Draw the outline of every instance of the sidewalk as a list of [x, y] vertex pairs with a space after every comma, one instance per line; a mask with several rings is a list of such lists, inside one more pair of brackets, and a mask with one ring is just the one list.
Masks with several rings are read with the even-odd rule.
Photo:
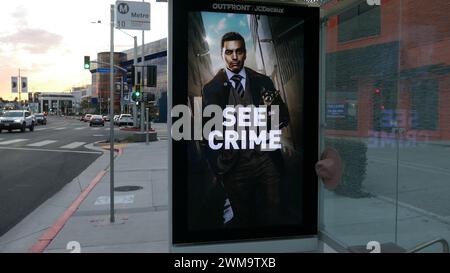
[[158, 141], [146, 145], [142, 143], [130, 144], [123, 148], [123, 154], [115, 159], [115, 187], [142, 187], [134, 191], [115, 192], [115, 223], [110, 223], [109, 197], [110, 183], [109, 168], [107, 173], [97, 185], [47, 248], [44, 252], [68, 252], [67, 245], [70, 241], [78, 241], [81, 247], [81, 252], [168, 252], [168, 211], [167, 166], [167, 141]]
[[[0, 238], [0, 252], [29, 252], [50, 230], [57, 230], [58, 225], [63, 227], [50, 242], [43, 252], [69, 253], [68, 243], [73, 241], [78, 242], [83, 253], [94, 252], [168, 252], [168, 176], [167, 169], [168, 143], [165, 139], [148, 144], [142, 143], [128, 144], [122, 148], [122, 154], [115, 159], [115, 186], [129, 191], [115, 191], [115, 222], [110, 224], [109, 195], [110, 187], [109, 164], [109, 153], [107, 152], [96, 161], [76, 179], [67, 185], [57, 194], [43, 204], [11, 230]], [[61, 222], [61, 217], [69, 211], [72, 204], [80, 195], [82, 190], [88, 189], [89, 185], [95, 185], [78, 208], [74, 208], [74, 213]], [[96, 185], [91, 183], [96, 176], [101, 178]]]

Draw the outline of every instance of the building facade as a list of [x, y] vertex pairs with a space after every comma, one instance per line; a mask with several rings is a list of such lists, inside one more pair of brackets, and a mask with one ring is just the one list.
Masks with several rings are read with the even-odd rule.
[[[381, 135], [394, 138], [392, 127], [400, 127], [407, 132], [402, 138], [413, 140], [450, 140], [450, 62], [450, 55], [448, 54], [450, 26], [445, 18], [450, 10], [450, 5], [438, 0], [434, 5], [424, 1], [410, 1], [382, 0], [379, 5], [369, 5], [363, 2], [336, 16], [330, 17], [327, 23], [326, 46], [327, 129], [329, 133], [337, 136], [376, 137]], [[336, 5], [338, 1], [331, 1], [324, 7]]]
[[[109, 111], [110, 103], [109, 104], [110, 92], [110, 77], [109, 68], [110, 56], [110, 52], [101, 52], [97, 54], [97, 60], [92, 63], [90, 70], [92, 74], [92, 97], [96, 99], [91, 100], [91, 102], [95, 107], [98, 113], [102, 115], [106, 115]], [[114, 71], [114, 89], [115, 94], [114, 99], [114, 113], [120, 113], [120, 89], [117, 89], [116, 84], [121, 82], [126, 73], [118, 69]], [[126, 59], [126, 54], [119, 52], [114, 52], [114, 65], [120, 66]]]
[[[155, 95], [155, 103], [157, 112], [153, 118], [156, 121], [163, 122], [167, 122], [167, 42], [167, 38], [165, 38], [160, 40], [145, 44], [144, 47], [144, 60], [142, 63], [142, 45], [137, 48], [138, 55], [137, 62], [136, 73], [138, 73], [138, 78], [142, 79], [144, 84], [142, 90], [145, 99], [146, 93], [150, 93]], [[147, 87], [147, 66], [156, 64], [157, 70], [157, 82], [156, 87]], [[123, 52], [126, 56], [126, 59], [121, 62], [121, 66], [125, 68], [132, 66], [134, 63], [134, 47]], [[131, 100], [131, 96], [125, 96], [124, 103], [128, 105], [135, 105]], [[133, 89], [129, 85], [128, 90]]]
[[39, 112], [46, 112], [50, 114], [57, 115], [69, 115], [74, 113], [75, 98], [72, 94], [64, 92], [56, 92], [48, 93], [41, 93], [38, 98], [39, 100]]

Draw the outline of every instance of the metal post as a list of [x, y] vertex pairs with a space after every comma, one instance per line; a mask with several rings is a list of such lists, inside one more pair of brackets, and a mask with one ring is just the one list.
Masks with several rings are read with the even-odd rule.
[[[19, 67], [19, 72], [17, 85], [19, 97], [19, 105], [21, 106], [21, 86], [22, 88], [21, 84], [22, 85], [20, 72], [20, 68]], [[19, 108], [21, 109], [21, 107]]]
[[[121, 92], [120, 99], [120, 114], [124, 113], [124, 102], [123, 97], [124, 89], [124, 85], [123, 76], [121, 76], [121, 84], [120, 88]], [[112, 116], [109, 118], [111, 119], [114, 117]]]
[[147, 120], [146, 125], [146, 145], [150, 144], [149, 143], [149, 108], [146, 108], [146, 122]]
[[111, 223], [115, 222], [114, 211], [114, 124], [111, 120], [113, 116], [114, 106], [114, 5], [110, 5], [111, 15], [111, 26], [110, 33], [111, 37], [110, 44], [110, 114], [110, 173], [110, 221]]
[[[142, 99], [143, 99], [144, 83], [144, 59], [145, 55], [144, 48], [145, 43], [144, 38], [144, 30], [142, 30], [142, 50], [141, 63], [142, 67], [141, 74], [141, 106], [140, 104], [141, 110], [141, 120], [140, 124], [141, 130], [139, 131], [143, 132], [144, 130], [144, 103]], [[144, 3], [144, 0], [143, 1]]]
[[[137, 36], [134, 36], [134, 63], [133, 63], [135, 67], [135, 71], [136, 71], [137, 59], [138, 58], [137, 53], [138, 55], [137, 48]], [[135, 103], [133, 103], [133, 116], [134, 128], [136, 128], [138, 127], [137, 118], [137, 108]], [[137, 82], [137, 73], [135, 73], [135, 81], [134, 79], [135, 85]], [[134, 88], [134, 87], [135, 86], [131, 87]]]

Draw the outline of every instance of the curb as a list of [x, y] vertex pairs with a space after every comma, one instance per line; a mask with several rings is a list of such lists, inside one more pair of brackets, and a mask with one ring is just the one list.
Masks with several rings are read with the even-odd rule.
[[49, 230], [42, 235], [34, 245], [30, 248], [29, 253], [42, 253], [48, 246], [61, 230], [64, 226], [68, 220], [78, 208], [88, 195], [91, 191], [103, 177], [106, 173], [106, 171], [102, 169], [96, 176], [89, 185], [78, 197], [71, 205], [58, 219], [49, 229]]
[[407, 209], [423, 216], [428, 217], [432, 219], [448, 225], [450, 224], [450, 219], [447, 219], [447, 217], [441, 216], [432, 212], [427, 211], [416, 207], [406, 203], [399, 201], [397, 202], [393, 199], [385, 196], [377, 195], [376, 194], [375, 198], [390, 203], [394, 205], [397, 204], [401, 207]]
[[[80, 207], [82, 203], [87, 197], [89, 194], [101, 180], [107, 172], [108, 166], [97, 174], [95, 178], [91, 181], [88, 187], [82, 191], [82, 192], [63, 213], [57, 220], [38, 240], [29, 250], [28, 253], [43, 253], [45, 250], [59, 233], [70, 218], [76, 211]], [[117, 153], [116, 158], [123, 154], [123, 148], [114, 149]]]

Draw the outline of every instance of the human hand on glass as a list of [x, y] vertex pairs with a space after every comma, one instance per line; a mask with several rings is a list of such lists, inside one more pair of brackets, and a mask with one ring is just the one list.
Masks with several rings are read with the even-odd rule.
[[336, 150], [331, 148], [327, 148], [322, 154], [321, 159], [316, 163], [315, 167], [316, 173], [323, 181], [325, 188], [331, 190], [336, 188], [339, 184], [341, 180], [343, 168], [342, 166], [342, 162], [341, 158], [339, 154]]

